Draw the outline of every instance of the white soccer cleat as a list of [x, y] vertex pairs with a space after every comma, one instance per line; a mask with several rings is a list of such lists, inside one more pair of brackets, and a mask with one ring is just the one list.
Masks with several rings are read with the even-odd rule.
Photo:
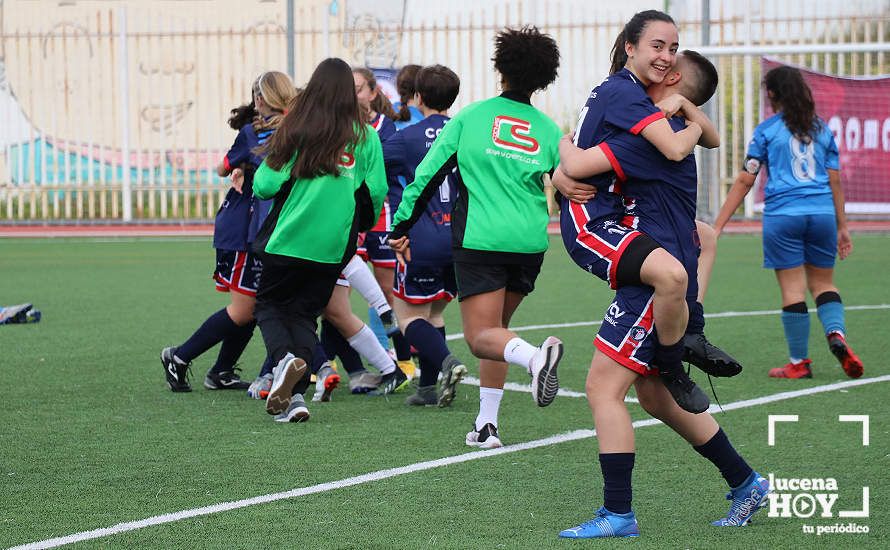
[[465, 441], [466, 445], [480, 448], [484, 450], [504, 447], [498, 435], [497, 427], [490, 423], [486, 423], [481, 429], [477, 431], [474, 424], [474, 429], [467, 433]]
[[278, 364], [273, 370], [274, 378], [269, 395], [266, 400], [266, 409], [268, 414], [277, 415], [285, 412], [290, 405], [293, 388], [306, 373], [307, 366], [304, 360], [296, 357], [288, 353]]
[[559, 385], [557, 374], [557, 368], [563, 353], [563, 344], [558, 338], [551, 336], [546, 338], [533, 358], [530, 368], [532, 397], [538, 406], [545, 407], [552, 403], [558, 393]]

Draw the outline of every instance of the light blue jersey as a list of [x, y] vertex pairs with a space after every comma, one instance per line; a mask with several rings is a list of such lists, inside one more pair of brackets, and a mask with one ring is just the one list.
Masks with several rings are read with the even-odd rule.
[[[397, 130], [401, 130], [406, 127], [414, 124], [424, 119], [422, 112], [417, 107], [409, 105], [408, 107], [411, 117], [408, 121], [395, 121], [395, 125]], [[401, 105], [401, 102], [396, 102], [393, 106], [396, 112], [398, 112]]]
[[762, 165], [768, 167], [768, 177], [764, 192], [764, 215], [835, 214], [834, 205], [827, 170], [839, 170], [839, 154], [835, 140], [827, 125], [820, 119], [821, 126], [810, 143], [802, 143], [787, 128], [783, 116], [779, 113], [767, 119], [757, 126], [748, 147], [745, 170], [755, 174]]

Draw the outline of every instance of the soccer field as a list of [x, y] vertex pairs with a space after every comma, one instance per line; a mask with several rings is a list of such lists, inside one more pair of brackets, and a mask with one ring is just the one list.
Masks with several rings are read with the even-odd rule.
[[[592, 418], [582, 395], [594, 334], [612, 295], [605, 285], [571, 264], [558, 238], [553, 238], [536, 290], [521, 306], [512, 323], [533, 344], [554, 333], [566, 343], [559, 379], [566, 393], [542, 410], [520, 388], [506, 391], [499, 418], [505, 449], [477, 452], [463, 443], [478, 410], [478, 388], [463, 384], [451, 409], [407, 408], [402, 394], [385, 397], [354, 396], [339, 388], [330, 403], [309, 403], [312, 419], [306, 424], [278, 424], [242, 392], [205, 391], [200, 382], [215, 358], [216, 348], [193, 363], [191, 394], [173, 394], [167, 389], [158, 357], [161, 347], [181, 343], [211, 313], [225, 305], [227, 297], [212, 290], [213, 251], [208, 239], [0, 240], [0, 304], [32, 302], [44, 312], [39, 324], [0, 326], [0, 374], [3, 378], [0, 436], [0, 547], [71, 542], [85, 548], [533, 548], [626, 546], [621, 540], [580, 543], [557, 539], [557, 532], [591, 517], [603, 498]], [[837, 266], [836, 280], [845, 304], [848, 339], [865, 364], [865, 377], [851, 385], [828, 350], [812, 305], [810, 352], [815, 372], [812, 380], [774, 380], [765, 372], [788, 361], [779, 315], [779, 292], [772, 272], [761, 268], [760, 237], [729, 235], [722, 239], [706, 305], [708, 338], [737, 357], [746, 368], [738, 378], [712, 380], [725, 411], [714, 414], [740, 452], [758, 472], [785, 479], [834, 479], [838, 489], [808, 492], [838, 494], [828, 517], [801, 504], [798, 517], [772, 517], [763, 509], [748, 528], [716, 529], [709, 523], [727, 512], [726, 487], [718, 472], [667, 427], [650, 421], [637, 403], [628, 405], [638, 428], [634, 504], [642, 536], [631, 544], [641, 548], [888, 548], [890, 512], [890, 420], [887, 413], [890, 308], [888, 236], [855, 235], [853, 256]], [[254, 378], [265, 354], [258, 329], [241, 362], [244, 378]], [[868, 528], [869, 533], [806, 533], [807, 529], [851, 524]], [[798, 415], [798, 422], [776, 424], [774, 445], [768, 445], [768, 415]], [[477, 378], [477, 364], [460, 338], [450, 343]], [[840, 422], [837, 415], [868, 415], [869, 446], [863, 446], [863, 422]], [[455, 303], [446, 313], [448, 333], [460, 333], [459, 310]], [[863, 487], [868, 486], [868, 517], [842, 517], [841, 512], [863, 510]], [[509, 381], [527, 385], [527, 375], [513, 367]], [[695, 370], [694, 379], [710, 394], [707, 377]]]

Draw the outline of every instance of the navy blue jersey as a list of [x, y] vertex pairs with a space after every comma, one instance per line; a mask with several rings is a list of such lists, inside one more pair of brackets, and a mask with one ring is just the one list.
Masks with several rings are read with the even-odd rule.
[[[614, 157], [613, 165], [626, 179], [622, 184], [625, 206], [624, 224], [639, 230], [648, 235], [686, 266], [689, 277], [689, 289], [697, 292], [696, 278], [699, 247], [695, 222], [697, 191], [697, 169], [694, 153], [679, 162], [669, 161], [650, 143], [642, 137], [626, 133], [612, 137], [606, 141]], [[686, 127], [686, 121], [681, 117], [673, 117], [669, 122], [676, 133]]]
[[257, 132], [252, 124], [247, 124], [240, 129], [237, 137], [223, 160], [228, 171], [246, 165], [244, 172], [244, 180], [240, 194], [233, 188], [229, 189], [215, 219], [213, 246], [218, 249], [239, 251], [248, 249], [248, 243], [252, 242], [263, 220], [271, 207], [271, 201], [261, 201], [253, 196], [252, 190], [253, 174], [263, 159], [254, 152], [256, 147], [266, 142], [274, 131], [268, 128]]
[[[410, 114], [410, 119], [406, 121], [396, 121], [394, 122], [396, 129], [400, 131], [406, 127], [414, 124], [424, 119], [422, 112], [417, 107], [408, 105], [408, 109]], [[397, 102], [393, 104], [394, 111], [398, 112], [400, 110], [401, 102]]]
[[[452, 262], [451, 212], [456, 197], [457, 189], [446, 175], [446, 181], [442, 183], [428, 203], [424, 213], [410, 230], [408, 234], [410, 240], [412, 264], [425, 265], [438, 265]], [[401, 177], [410, 183], [414, 180], [415, 170], [423, 159], [449, 118], [445, 116], [434, 114], [398, 132], [383, 144], [384, 161], [390, 185], [389, 201], [391, 210], [395, 212], [401, 199], [401, 187], [396, 178]]]
[[370, 123], [377, 133], [382, 144], [384, 142], [395, 134], [397, 130], [395, 122], [380, 113], [377, 113], [374, 119]]
[[[650, 124], [664, 117], [663, 113], [657, 108], [647, 94], [644, 86], [629, 70], [623, 69], [604, 80], [601, 84], [592, 90], [585, 105], [581, 111], [574, 139], [575, 144], [582, 149], [593, 147], [618, 135], [627, 134], [636, 135], [640, 133]], [[610, 172], [585, 179], [584, 182], [597, 187], [598, 191], [595, 197], [584, 206], [591, 221], [598, 222], [611, 217], [620, 217], [623, 211], [621, 196], [620, 173]], [[608, 157], [610, 153], [607, 147], [603, 149]]]

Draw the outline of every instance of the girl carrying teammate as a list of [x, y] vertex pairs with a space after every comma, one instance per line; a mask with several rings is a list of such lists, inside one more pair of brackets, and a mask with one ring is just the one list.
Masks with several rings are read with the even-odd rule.
[[[450, 180], [439, 184], [438, 192], [430, 198], [425, 210], [407, 235], [413, 245], [411, 261], [398, 264], [393, 291], [395, 308], [400, 328], [406, 339], [417, 351], [420, 360], [421, 372], [417, 392], [406, 399], [407, 404], [449, 406], [454, 398], [457, 385], [466, 373], [466, 367], [449, 351], [445, 338], [443, 311], [457, 293], [451, 249], [452, 238], [451, 229], [452, 210], [456, 197], [456, 187]], [[427, 153], [448, 120], [447, 112], [459, 93], [460, 80], [454, 72], [440, 64], [418, 70], [416, 83], [417, 97], [415, 101], [424, 116], [422, 120], [398, 132], [383, 144], [383, 154], [391, 191], [393, 178], [400, 177], [412, 182], [415, 178], [415, 170]], [[390, 192], [390, 206], [397, 207], [398, 203]], [[437, 393], [436, 382], [441, 371], [442, 381]]]
[[863, 375], [863, 363], [846, 343], [844, 309], [833, 276], [835, 256], [845, 259], [852, 252], [852, 243], [846, 221], [844, 196], [840, 181], [838, 149], [832, 133], [825, 122], [816, 115], [812, 92], [797, 68], [779, 67], [768, 72], [763, 81], [775, 115], [758, 124], [749, 146], [744, 166], [739, 173], [715, 222], [718, 235], [752, 187], [761, 168], [768, 167], [768, 177], [764, 191], [763, 240], [764, 267], [774, 269], [782, 297], [782, 322], [791, 360], [785, 366], [771, 369], [768, 376], [780, 378], [812, 378], [811, 361], [808, 357], [809, 314], [805, 300], [807, 288], [813, 297], [831, 352], [838, 358], [845, 373], [853, 379]]
[[295, 89], [289, 77], [282, 72], [268, 71], [257, 78], [252, 87], [252, 103], [233, 109], [229, 124], [239, 134], [218, 168], [218, 175], [225, 177], [237, 170], [243, 174], [228, 191], [215, 219], [213, 244], [217, 251], [217, 265], [213, 276], [218, 291], [230, 293], [230, 305], [211, 315], [186, 342], [179, 346], [165, 348], [160, 354], [168, 386], [175, 392], [192, 391], [187, 378], [190, 362], [218, 343], [222, 342], [217, 361], [204, 378], [204, 386], [208, 389], [246, 389], [251, 385], [240, 378], [233, 367], [251, 339], [255, 325], [254, 308], [258, 280], [263, 266], [249, 247], [256, 233], [257, 221], [261, 209], [252, 192], [253, 173], [262, 160], [253, 150], [268, 140], [281, 122], [283, 114], [295, 96]]
[[534, 27], [504, 30], [496, 35], [494, 65], [501, 77], [502, 95], [464, 107], [444, 127], [415, 173], [415, 179], [404, 191], [390, 236], [390, 244], [405, 261], [411, 261], [409, 230], [421, 218], [438, 187], [454, 169], [459, 196], [452, 213], [452, 247], [465, 337], [474, 355], [480, 359], [480, 411], [465, 443], [485, 448], [501, 447], [497, 416], [509, 362], [520, 366], [532, 377], [532, 397], [539, 406], [548, 406], [558, 391], [557, 367], [563, 351], [562, 341], [548, 336], [540, 347], [533, 346], [508, 329], [510, 319], [524, 297], [532, 291], [548, 245], [547, 226], [549, 218], [544, 191], [543, 176], [552, 172], [558, 160], [559, 126], [530, 104], [531, 95], [556, 80], [560, 52], [554, 40]]
[[[587, 379], [587, 396], [595, 421], [599, 445], [599, 459], [604, 481], [604, 501], [594, 518], [559, 533], [562, 538], [636, 537], [640, 533], [632, 507], [632, 475], [635, 459], [634, 429], [624, 399], [631, 385], [635, 387], [640, 403], [648, 413], [664, 422], [691, 444], [696, 451], [715, 465], [730, 487], [731, 506], [726, 516], [714, 522], [715, 526], [742, 526], [765, 503], [769, 488], [769, 482], [754, 471], [736, 451], [716, 421], [706, 412], [697, 414], [681, 409], [668, 391], [661, 376], [650, 376], [654, 347], [651, 342], [653, 289], [639, 282], [619, 286], [596, 339], [596, 348]], [[677, 162], [665, 158], [642, 137], [626, 132], [609, 134], [599, 146], [601, 151], [609, 151], [603, 169], [614, 168], [629, 196], [643, 199], [633, 207], [645, 231], [654, 236], [691, 271], [695, 268], [697, 245], [693, 240], [697, 182], [694, 158], [691, 154]], [[678, 32], [672, 21], [662, 12], [647, 11], [634, 15], [616, 42], [613, 60], [625, 51], [629, 56], [628, 65], [643, 63], [641, 68], [674, 64], [673, 47], [662, 51], [662, 45], [676, 45]], [[711, 85], [692, 66], [687, 74], [694, 85], [690, 91], [707, 101], [716, 86], [716, 72]], [[661, 97], [666, 86], [663, 78], [650, 79], [646, 92]], [[686, 124], [683, 119], [673, 119], [671, 131], [684, 131]], [[610, 97], [601, 88], [596, 88], [597, 97]], [[630, 98], [630, 89], [621, 95]]]
[[267, 146], [267, 156], [257, 171], [254, 180], [254, 193], [261, 199], [275, 198], [275, 203], [253, 246], [263, 262], [263, 273], [257, 294], [256, 317], [269, 353], [277, 363], [273, 384], [266, 402], [266, 411], [294, 422], [308, 418], [308, 412], [297, 402], [291, 408], [291, 396], [304, 393], [309, 381], [309, 368], [317, 344], [316, 319], [329, 301], [337, 280], [344, 266], [353, 257], [358, 232], [371, 226], [382, 205], [387, 188], [379, 138], [366, 125], [355, 94], [351, 68], [342, 59], [330, 58], [322, 61]]

